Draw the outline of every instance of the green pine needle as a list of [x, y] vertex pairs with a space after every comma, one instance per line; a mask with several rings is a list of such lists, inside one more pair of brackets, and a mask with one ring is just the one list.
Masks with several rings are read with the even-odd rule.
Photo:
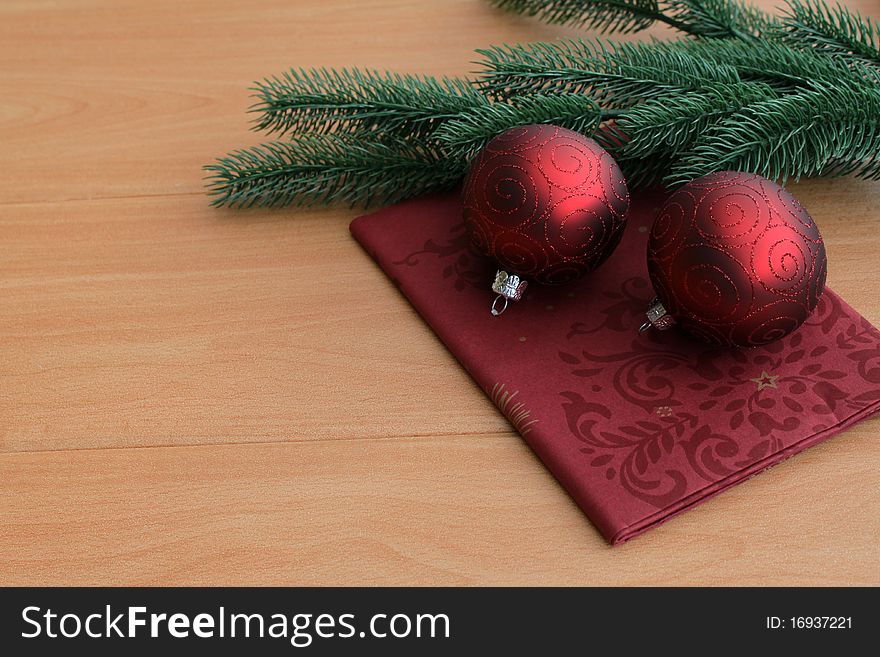
[[771, 179], [785, 180], [805, 176], [855, 174], [861, 177], [880, 179], [880, 89], [855, 90], [844, 87], [832, 87], [824, 90], [808, 91], [751, 104], [712, 127], [699, 139], [692, 150], [683, 154], [666, 179], [667, 184], [676, 185], [714, 171], [729, 169], [757, 173]]
[[510, 12], [528, 16], [534, 16], [547, 23], [556, 24], [565, 24], [605, 32], [630, 33], [644, 30], [663, 17], [658, 7], [658, 0], [489, 0], [495, 6]]
[[437, 138], [449, 146], [450, 151], [467, 156], [471, 155], [495, 136], [510, 128], [531, 124], [555, 124], [588, 135], [592, 134], [603, 119], [603, 113], [597, 104], [588, 97], [580, 94], [569, 94], [554, 96], [537, 95], [514, 99], [511, 104], [498, 103], [481, 107], [462, 113], [459, 117], [448, 122], [437, 131]]
[[294, 69], [256, 84], [255, 90], [258, 101], [251, 109], [259, 115], [255, 125], [256, 129], [278, 134], [315, 132], [364, 133], [375, 131], [394, 134], [399, 137], [421, 137], [432, 132], [438, 125], [462, 111], [485, 104], [487, 100], [466, 80], [394, 74], [352, 69], [331, 70], [323, 69]]
[[669, 170], [672, 159], [670, 154], [666, 152], [660, 152], [648, 157], [630, 157], [624, 153], [630, 137], [620, 129], [615, 120], [604, 124], [593, 134], [593, 138], [615, 158], [623, 173], [630, 189], [637, 189], [656, 185]]
[[296, 69], [257, 84], [256, 128], [290, 139], [234, 152], [206, 167], [213, 204], [241, 207], [338, 202], [353, 204], [385, 203], [454, 186], [465, 172], [469, 158], [492, 137], [509, 128], [530, 123], [552, 123], [590, 134], [614, 155], [633, 189], [660, 181], [673, 186], [714, 171], [730, 169], [756, 172], [774, 179], [852, 174], [880, 180], [880, 23], [821, 0], [788, 0], [784, 15], [777, 20], [739, 0], [490, 0], [497, 6], [549, 22], [607, 31], [636, 32], [659, 20], [690, 36], [676, 41], [628, 43], [582, 40], [496, 46], [479, 51], [483, 71], [476, 81], [413, 76], [354, 69]]
[[737, 0], [489, 0], [492, 4], [513, 13], [537, 17], [546, 23], [571, 25], [603, 32], [632, 33], [646, 29], [656, 22], [662, 22], [684, 33], [702, 37], [725, 38], [743, 38], [756, 36], [766, 31], [775, 22], [769, 15]]
[[856, 12], [852, 12], [839, 4], [831, 7], [822, 0], [787, 0], [779, 36], [789, 43], [797, 47], [810, 47], [835, 56], [855, 56], [874, 65], [880, 66], [880, 22], [860, 15]]
[[617, 124], [627, 138], [621, 154], [634, 159], [647, 158], [665, 152], [673, 156], [689, 146], [712, 125], [751, 104], [778, 97], [778, 93], [764, 83], [744, 83], [737, 85], [718, 85], [699, 92], [688, 92], [669, 97], [650, 99], [625, 111]]
[[483, 88], [492, 95], [502, 98], [539, 93], [587, 93], [597, 101], [610, 106], [622, 107], [674, 92], [695, 91], [714, 84], [735, 84], [741, 81], [734, 68], [692, 56], [676, 42], [626, 43], [608, 43], [603, 41], [565, 40], [556, 43], [538, 42], [525, 45], [504, 45], [476, 51], [484, 57]]
[[751, 39], [767, 32], [775, 22], [769, 15], [745, 3], [734, 0], [663, 0], [660, 5], [665, 14], [686, 27], [685, 31], [695, 36], [721, 39], [730, 38]]
[[840, 59], [828, 57], [812, 49], [799, 49], [787, 43], [770, 40], [757, 40], [746, 43], [736, 40], [713, 40], [678, 41], [680, 47], [694, 57], [711, 65], [725, 65], [735, 68], [742, 80], [766, 82], [781, 90], [805, 87], [812, 88], [822, 88], [830, 84], [838, 85], [845, 84], [857, 87], [880, 85], [880, 73], [870, 68]]
[[362, 137], [346, 138], [334, 135], [294, 136], [290, 142], [274, 142], [232, 153], [207, 166], [209, 191], [214, 205], [234, 207], [304, 205], [337, 202], [353, 206], [392, 202], [433, 191], [451, 188], [461, 177], [465, 169], [465, 161], [449, 157], [434, 147], [401, 140], [370, 141]]

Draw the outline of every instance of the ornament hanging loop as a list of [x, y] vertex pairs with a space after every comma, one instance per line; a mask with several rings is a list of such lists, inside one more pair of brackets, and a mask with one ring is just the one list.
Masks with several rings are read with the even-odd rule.
[[[500, 269], [496, 274], [495, 279], [492, 285], [492, 290], [498, 295], [493, 301], [491, 307], [491, 312], [493, 316], [499, 316], [507, 309], [509, 300], [519, 301], [528, 285], [528, 283], [515, 274], [510, 274]], [[503, 304], [499, 309], [498, 304], [499, 300], [503, 300]]]
[[[491, 307], [491, 312], [493, 316], [499, 316], [507, 309], [508, 305], [508, 298], [503, 296], [504, 295], [499, 294], [494, 300]], [[499, 300], [503, 300], [503, 305], [499, 308], [495, 307], [498, 305]]]

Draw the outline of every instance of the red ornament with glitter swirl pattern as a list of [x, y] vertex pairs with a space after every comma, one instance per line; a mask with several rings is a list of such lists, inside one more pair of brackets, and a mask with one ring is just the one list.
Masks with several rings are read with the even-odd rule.
[[783, 337], [798, 328], [814, 310], [824, 289], [827, 267], [825, 247], [819, 231], [809, 214], [791, 194], [773, 182], [757, 175], [726, 171], [711, 174], [690, 182], [675, 192], [665, 203], [653, 224], [648, 247], [649, 274], [658, 297], [665, 309], [686, 332], [712, 343], [745, 347], [767, 344]]
[[549, 125], [532, 125], [508, 130], [491, 140], [477, 156], [465, 180], [463, 192], [464, 220], [476, 247], [507, 271], [543, 284], [562, 284], [570, 282], [599, 266], [617, 246], [623, 231], [630, 198], [623, 176], [615, 160], [593, 140], [573, 131]]

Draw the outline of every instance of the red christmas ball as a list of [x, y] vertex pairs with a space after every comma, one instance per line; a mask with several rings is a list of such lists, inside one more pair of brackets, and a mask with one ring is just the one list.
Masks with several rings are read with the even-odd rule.
[[648, 271], [658, 298], [669, 315], [687, 332], [712, 343], [748, 347], [766, 344], [781, 338], [798, 328], [814, 310], [824, 289], [827, 269], [826, 251], [820, 232], [808, 213], [791, 194], [773, 182], [757, 175], [726, 171], [711, 174], [692, 181], [675, 192], [664, 204], [653, 225], [648, 246]]
[[494, 138], [477, 155], [465, 180], [463, 192], [464, 220], [476, 247], [487, 256], [494, 258], [504, 270], [543, 284], [561, 284], [569, 282], [599, 266], [619, 243], [630, 199], [623, 176], [615, 160], [593, 140], [573, 131], [549, 125], [529, 125], [508, 130]]

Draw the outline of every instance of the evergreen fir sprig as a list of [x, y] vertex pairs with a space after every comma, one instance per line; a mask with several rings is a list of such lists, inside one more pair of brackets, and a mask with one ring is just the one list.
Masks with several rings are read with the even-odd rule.
[[622, 155], [633, 159], [648, 158], [660, 153], [676, 156], [687, 149], [714, 124], [752, 104], [779, 97], [779, 93], [765, 83], [744, 83], [736, 85], [715, 85], [702, 91], [679, 94], [673, 100], [669, 98], [650, 99], [623, 112], [617, 125], [627, 139], [620, 150]]
[[765, 13], [745, 3], [734, 0], [661, 0], [660, 7], [664, 14], [685, 27], [684, 31], [697, 37], [725, 39], [732, 38], [750, 40], [766, 33], [775, 24], [775, 20]]
[[486, 99], [466, 80], [385, 73], [354, 69], [331, 70], [323, 69], [294, 69], [257, 83], [255, 90], [258, 101], [251, 110], [259, 114], [254, 129], [280, 134], [316, 132], [353, 133], [368, 133], [376, 130], [402, 137], [420, 137], [430, 133], [444, 120], [457, 116], [459, 112], [486, 104]]
[[659, 9], [658, 0], [489, 0], [494, 5], [509, 12], [538, 18], [544, 22], [554, 24], [564, 24], [596, 30], [602, 32], [632, 33], [646, 29], [658, 21], [666, 18]]
[[658, 184], [668, 172], [674, 156], [667, 151], [660, 151], [649, 157], [632, 156], [626, 155], [626, 149], [630, 139], [629, 135], [623, 132], [616, 121], [611, 121], [602, 124], [601, 128], [591, 136], [615, 158], [623, 173], [630, 189], [638, 189]]
[[670, 93], [699, 90], [713, 84], [735, 84], [741, 81], [737, 71], [730, 66], [692, 56], [678, 42], [612, 43], [600, 40], [588, 41], [579, 39], [556, 42], [539, 42], [523, 45], [502, 45], [476, 51], [484, 57], [481, 85], [488, 94], [500, 98], [539, 93], [586, 93], [601, 103], [616, 106], [625, 106]]
[[589, 28], [602, 32], [633, 33], [650, 27], [656, 22], [663, 23], [683, 33], [695, 36], [719, 38], [752, 38], [765, 32], [774, 24], [774, 20], [764, 12], [735, 0], [489, 0], [493, 4], [510, 12], [540, 18], [543, 22]]
[[493, 137], [509, 128], [537, 123], [558, 125], [585, 134], [592, 134], [603, 120], [614, 118], [615, 114], [603, 111], [592, 99], [582, 94], [564, 94], [551, 96], [538, 95], [515, 98], [510, 104], [494, 103], [463, 112], [458, 117], [447, 122], [436, 133], [437, 139], [446, 144], [451, 152], [467, 157], [483, 146]]
[[787, 5], [784, 9], [784, 16], [778, 32], [785, 41], [797, 47], [811, 47], [831, 55], [846, 57], [855, 56], [876, 66], [880, 66], [880, 22], [860, 15], [838, 4], [832, 7], [823, 0], [786, 0]]
[[677, 185], [714, 171], [728, 169], [753, 172], [775, 180], [798, 179], [803, 176], [855, 174], [860, 177], [880, 179], [880, 89], [852, 89], [845, 87], [831, 87], [827, 89], [804, 92], [750, 104], [711, 127], [698, 140], [692, 150], [681, 157], [666, 178], [668, 184]]
[[244, 150], [235, 151], [204, 168], [208, 171], [208, 188], [214, 205], [235, 207], [303, 205], [337, 202], [354, 206], [375, 203], [390, 203], [409, 197], [450, 188], [457, 183], [465, 171], [466, 163], [463, 159], [451, 158], [436, 147], [393, 139], [371, 141], [360, 136], [346, 137], [335, 135], [293, 136], [291, 141], [270, 143]]
[[229, 154], [208, 167], [208, 187], [215, 204], [231, 206], [389, 202], [453, 186], [462, 177], [475, 151], [504, 129], [531, 123], [554, 123], [591, 135], [614, 155], [633, 189], [661, 181], [672, 187], [713, 171], [732, 169], [754, 172], [776, 179], [852, 174], [880, 180], [880, 23], [821, 0], [790, 0], [782, 18], [771, 18], [739, 0], [494, 0], [496, 5], [551, 22], [585, 26], [600, 30], [637, 31], [659, 20], [688, 34], [680, 40], [629, 43], [583, 40], [496, 46], [478, 51], [483, 69], [474, 81], [390, 74], [356, 69], [298, 69], [257, 84], [256, 127], [286, 139]]
[[736, 40], [713, 40], [676, 41], [674, 46], [682, 49], [694, 57], [710, 65], [729, 66], [735, 69], [742, 80], [766, 82], [782, 90], [795, 90], [799, 88], [823, 88], [829, 85], [845, 85], [859, 87], [876, 87], [880, 82], [880, 73], [874, 69], [844, 59], [828, 57], [813, 49], [801, 49], [784, 42], [769, 40], [752, 41], [746, 45]]

